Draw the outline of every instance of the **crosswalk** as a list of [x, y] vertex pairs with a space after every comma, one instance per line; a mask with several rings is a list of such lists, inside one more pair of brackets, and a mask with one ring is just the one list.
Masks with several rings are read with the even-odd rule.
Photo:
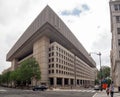
[[87, 90], [81, 89], [83, 90], [75, 89], [54, 89], [51, 91], [69, 91], [82, 92], [92, 92], [92, 93], [97, 91], [94, 90], [89, 90], [85, 89]]
[[[68, 91], [81, 92], [89, 92], [93, 93], [97, 91], [94, 90], [89, 90], [85, 89], [87, 90], [81, 89], [82, 90], [76, 89], [57, 89], [49, 90], [49, 89], [46, 91], [63, 91], [64, 92], [65, 91], [70, 92]], [[8, 90], [2, 89], [0, 89], [0, 92], [6, 92]], [[31, 91], [33, 90], [23, 90], [27, 92]]]
[[0, 92], [6, 92], [8, 90], [0, 89]]

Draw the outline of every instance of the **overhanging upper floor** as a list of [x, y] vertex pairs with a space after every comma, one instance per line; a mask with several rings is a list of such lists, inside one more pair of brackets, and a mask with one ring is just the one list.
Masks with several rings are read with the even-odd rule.
[[47, 36], [50, 40], [52, 42], [56, 41], [69, 50], [77, 56], [79, 57], [89, 65], [92, 67], [95, 67], [96, 65], [94, 61], [89, 55], [82, 45], [81, 44], [69, 29], [63, 22], [52, 10], [48, 5], [38, 16], [28, 28], [24, 33], [19, 39], [9, 52], [8, 51], [7, 57], [7, 61], [11, 61], [16, 58], [16, 59], [20, 59], [19, 58], [33, 52], [33, 46], [34, 42], [38, 40], [39, 38], [43, 36]]

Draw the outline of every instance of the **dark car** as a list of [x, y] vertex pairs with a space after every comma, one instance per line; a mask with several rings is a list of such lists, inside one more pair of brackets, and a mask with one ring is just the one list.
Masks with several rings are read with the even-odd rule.
[[33, 91], [35, 91], [39, 90], [43, 91], [48, 89], [47, 86], [41, 85], [39, 86], [37, 86], [33, 87]]

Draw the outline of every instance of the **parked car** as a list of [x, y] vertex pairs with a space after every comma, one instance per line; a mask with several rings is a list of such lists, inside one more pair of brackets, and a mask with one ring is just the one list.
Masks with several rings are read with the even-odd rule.
[[35, 91], [39, 90], [43, 91], [48, 89], [47, 86], [41, 85], [39, 86], [37, 86], [33, 87], [33, 91]]
[[100, 90], [100, 85], [95, 85], [94, 88], [94, 90]]

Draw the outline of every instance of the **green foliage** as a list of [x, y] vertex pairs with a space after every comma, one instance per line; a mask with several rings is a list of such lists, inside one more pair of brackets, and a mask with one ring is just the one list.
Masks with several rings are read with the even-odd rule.
[[106, 66], [103, 66], [101, 70], [99, 71], [98, 72], [98, 76], [97, 74], [98, 79], [100, 79], [103, 78], [101, 79], [105, 78], [110, 77], [110, 67]]
[[111, 83], [111, 79], [109, 78], [105, 79], [107, 80], [108, 87], [109, 87]]
[[106, 82], [108, 85], [109, 86], [111, 82], [110, 75], [110, 67], [106, 66], [103, 66], [101, 70], [99, 72], [98, 70], [98, 75], [97, 75], [99, 82], [102, 78], [102, 80], [106, 80], [105, 84]]
[[20, 69], [18, 67], [17, 69], [11, 72], [10, 75], [10, 81], [19, 81], [21, 79], [20, 76]]
[[99, 80], [97, 79], [95, 79], [95, 85], [99, 84]]
[[40, 75], [40, 70], [39, 65], [35, 59], [34, 58], [30, 58], [24, 61], [20, 64], [20, 68], [19, 66], [16, 70], [7, 72], [8, 73], [4, 73], [4, 74], [0, 76], [1, 81], [0, 79], [1, 83], [7, 83], [7, 84], [11, 82], [15, 82], [13, 83], [18, 85], [23, 84], [25, 85], [30, 83], [32, 78], [34, 77], [36, 80], [40, 80], [41, 76]]
[[1, 76], [2, 80], [1, 78], [1, 82], [8, 83], [10, 82], [10, 73], [12, 72], [8, 71], [10, 72], [7, 72], [2, 75]]
[[20, 75], [21, 81], [25, 82], [23, 81], [27, 81], [30, 82], [32, 77], [35, 77], [38, 81], [40, 78], [40, 69], [38, 64], [35, 60], [34, 58], [29, 58], [31, 59], [26, 60], [21, 63], [20, 70], [19, 75], [20, 73], [19, 77]]
[[105, 78], [110, 77], [110, 67], [104, 66], [102, 70], [103, 77]]

